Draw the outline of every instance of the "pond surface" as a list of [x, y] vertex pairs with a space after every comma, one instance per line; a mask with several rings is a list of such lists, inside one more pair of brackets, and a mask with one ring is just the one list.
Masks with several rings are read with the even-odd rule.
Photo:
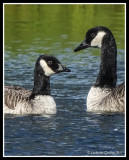
[[125, 156], [125, 115], [121, 113], [115, 113], [105, 114], [86, 112], [86, 98], [89, 90], [96, 80], [99, 71], [100, 59], [100, 49], [92, 48], [74, 53], [74, 48], [76, 48], [84, 38], [87, 30], [98, 25], [105, 26], [111, 29], [116, 40], [118, 53], [117, 60], [117, 84], [122, 83], [125, 79], [125, 31], [124, 27], [125, 21], [124, 15], [125, 17], [124, 5], [106, 4], [101, 5], [89, 4], [75, 4], [71, 5], [65, 4], [64, 5], [58, 4], [45, 5], [41, 4], [37, 5], [14, 4], [6, 4], [4, 8], [4, 81], [5, 85], [15, 85], [24, 87], [32, 90], [33, 86], [33, 73], [35, 62], [40, 54], [47, 54], [55, 56], [66, 66], [71, 69], [71, 73], [61, 73], [51, 77], [51, 92], [57, 104], [57, 115], [47, 115], [43, 116], [39, 115], [12, 115], [6, 114], [4, 117], [4, 155], [7, 156]]

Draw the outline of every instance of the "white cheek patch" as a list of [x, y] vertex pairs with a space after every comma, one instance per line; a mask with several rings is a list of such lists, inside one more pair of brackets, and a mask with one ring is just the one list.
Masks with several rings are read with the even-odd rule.
[[100, 33], [99, 31], [95, 38], [91, 41], [91, 46], [94, 46], [92, 47], [96, 46], [100, 48], [101, 48], [102, 42], [102, 40], [104, 36], [106, 33], [104, 31], [100, 31]]
[[46, 60], [40, 60], [40, 65], [43, 69], [46, 76], [50, 76], [56, 73], [49, 67], [45, 61]]

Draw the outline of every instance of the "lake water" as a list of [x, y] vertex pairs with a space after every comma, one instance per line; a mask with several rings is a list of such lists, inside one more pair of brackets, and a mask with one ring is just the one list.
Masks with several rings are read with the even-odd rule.
[[74, 53], [74, 48], [77, 47], [84, 38], [87, 30], [98, 25], [105, 26], [111, 29], [116, 40], [118, 53], [117, 60], [117, 84], [122, 83], [125, 79], [125, 12], [124, 5], [106, 4], [100, 5], [90, 4], [75, 4], [71, 5], [65, 4], [64, 5], [58, 4], [45, 5], [45, 4], [34, 5], [20, 4], [5, 4], [4, 9], [4, 83], [7, 85], [18, 85], [32, 90], [33, 86], [33, 73], [35, 62], [40, 54], [48, 54], [56, 56], [64, 65], [71, 69], [71, 73], [61, 73], [51, 77], [51, 92], [57, 104], [57, 115], [10, 115], [8, 114], [4, 115], [4, 155], [7, 156], [125, 156], [125, 114], [119, 113], [102, 114], [98, 113], [86, 112], [86, 98], [89, 90], [95, 81], [99, 70], [100, 60], [100, 49], [92, 48]]

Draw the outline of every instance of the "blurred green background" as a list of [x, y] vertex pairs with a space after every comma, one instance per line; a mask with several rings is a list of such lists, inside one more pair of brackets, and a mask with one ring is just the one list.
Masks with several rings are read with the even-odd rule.
[[[87, 30], [93, 27], [98, 26], [105, 26], [109, 28], [113, 33], [117, 43], [117, 47], [121, 49], [125, 48], [125, 4], [24, 4], [4, 4], [4, 27], [5, 53], [9, 52], [10, 56], [14, 56], [18, 54], [28, 54], [33, 52], [58, 55], [59, 54], [65, 54], [69, 52], [73, 52], [74, 48], [82, 41], [85, 35]], [[94, 51], [93, 54], [99, 54], [99, 52]]]

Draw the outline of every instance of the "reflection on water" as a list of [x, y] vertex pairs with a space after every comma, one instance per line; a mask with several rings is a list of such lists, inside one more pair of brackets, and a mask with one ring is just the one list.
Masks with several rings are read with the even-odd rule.
[[5, 141], [4, 148], [5, 156], [101, 156], [122, 156], [125, 154], [124, 141], [124, 114], [115, 113], [109, 114], [91, 113], [86, 111], [86, 98], [89, 90], [95, 81], [99, 70], [100, 60], [100, 50], [95, 48], [91, 49], [83, 50], [78, 53], [73, 52], [74, 48], [81, 42], [85, 35], [85, 32], [90, 28], [98, 25], [102, 25], [110, 28], [112, 31], [115, 37], [118, 49], [117, 78], [118, 78], [117, 83], [118, 84], [124, 81], [124, 16], [124, 5], [61, 5], [57, 5], [5, 5], [5, 51], [4, 55], [5, 61], [4, 67], [5, 71], [5, 79], [4, 83], [7, 85], [17, 85], [25, 87], [32, 90], [33, 86], [33, 73], [35, 62], [40, 54], [50, 54], [55, 56], [65, 65], [71, 69], [70, 73], [56, 75], [51, 77], [51, 92], [57, 104], [57, 114], [44, 116], [40, 115], [5, 115], [4, 132], [5, 132], [4, 143]]

